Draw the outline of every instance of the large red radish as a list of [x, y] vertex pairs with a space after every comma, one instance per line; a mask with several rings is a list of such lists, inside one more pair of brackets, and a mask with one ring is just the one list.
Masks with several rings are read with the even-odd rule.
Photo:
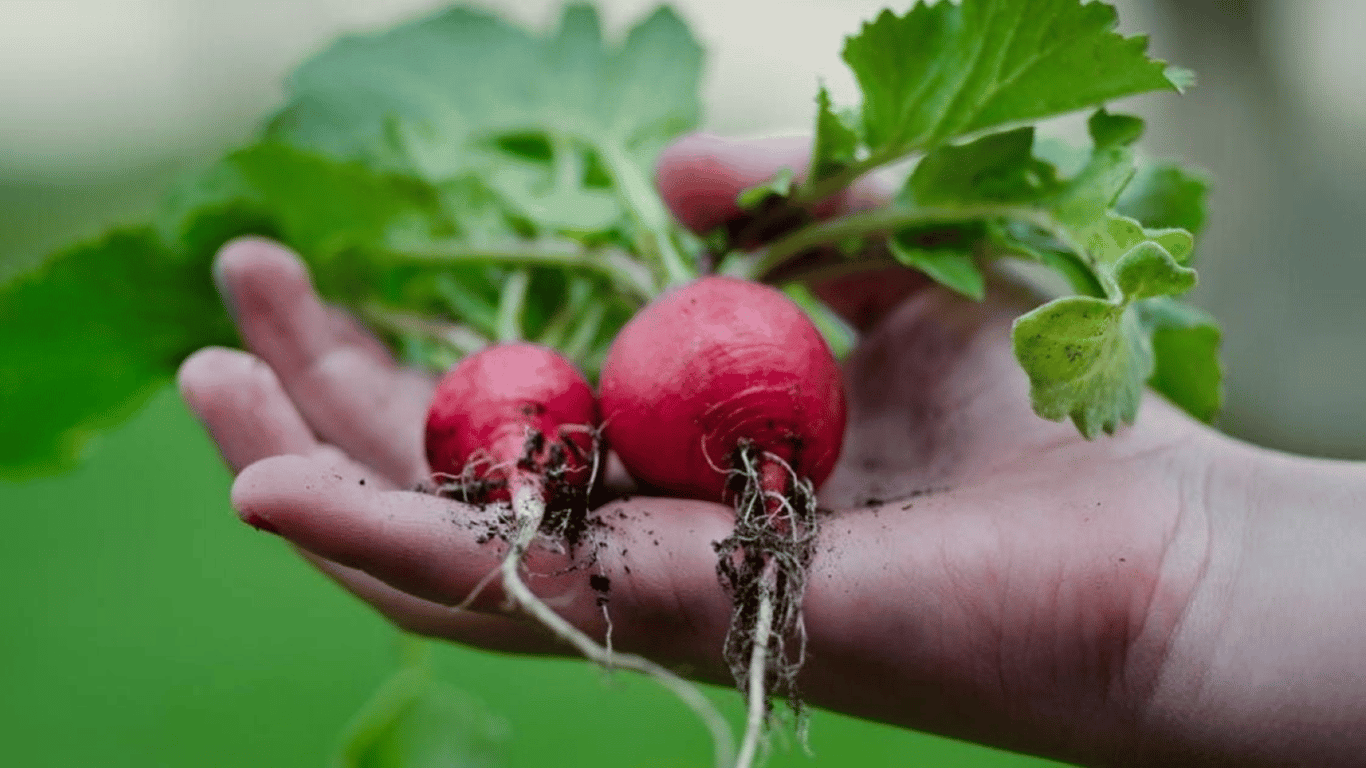
[[752, 762], [773, 692], [783, 693], [800, 716], [801, 706], [794, 681], [806, 648], [800, 607], [817, 531], [814, 488], [828, 477], [839, 457], [847, 415], [840, 368], [824, 339], [799, 307], [775, 288], [727, 277], [705, 277], [661, 296], [635, 316], [616, 337], [602, 368], [600, 395], [606, 439], [636, 479], [667, 493], [730, 503], [737, 511], [735, 531], [716, 545], [719, 573], [734, 605], [725, 653], [738, 686], [749, 696], [749, 719], [738, 766]]

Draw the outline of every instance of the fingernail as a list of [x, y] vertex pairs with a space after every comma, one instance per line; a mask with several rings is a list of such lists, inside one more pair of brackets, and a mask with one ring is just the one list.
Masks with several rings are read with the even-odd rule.
[[244, 516], [244, 522], [258, 530], [277, 535], [279, 535], [279, 531], [269, 520], [254, 513]]

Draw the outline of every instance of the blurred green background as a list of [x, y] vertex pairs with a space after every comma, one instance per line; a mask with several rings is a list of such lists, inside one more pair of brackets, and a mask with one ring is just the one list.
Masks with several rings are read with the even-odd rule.
[[[396, 634], [383, 621], [300, 562], [280, 541], [239, 524], [226, 503], [230, 478], [198, 428], [169, 389], [91, 450], [89, 461], [71, 475], [0, 486], [0, 581], [0, 687], [1, 764], [32, 766], [323, 766], [334, 751], [343, 728], [395, 666]], [[1155, 53], [1198, 71], [1201, 84], [1187, 96], [1145, 98], [1121, 105], [1151, 119], [1145, 149], [1205, 166], [1217, 180], [1196, 300], [1224, 321], [1229, 386], [1222, 428], [1256, 443], [1320, 455], [1366, 459], [1366, 260], [1360, 230], [1366, 199], [1366, 54], [1352, 34], [1366, 27], [1366, 5], [1355, 0], [1137, 0], [1119, 3], [1126, 32], [1151, 31]], [[279, 96], [279, 81], [292, 65], [341, 31], [380, 25], [439, 4], [428, 0], [301, 0], [294, 2], [187, 0], [6, 0], [0, 3], [0, 279], [32, 265], [57, 245], [144, 214], [176, 175], [249, 135]], [[706, 735], [673, 700], [638, 680], [605, 677], [580, 663], [505, 657], [445, 646], [434, 655], [438, 677], [464, 692], [510, 730], [504, 765], [693, 766], [707, 761]], [[817, 76], [844, 102], [853, 100], [851, 81], [838, 61], [839, 38], [883, 5], [869, 0], [692, 0], [677, 4], [709, 48], [707, 128], [731, 134], [805, 131]], [[1047, 763], [817, 712], [812, 729], [813, 759], [781, 747], [769, 766], [895, 765], [1018, 768]], [[550, 0], [506, 0], [490, 4], [530, 23], [546, 23], [559, 6]], [[607, 22], [619, 28], [653, 5], [644, 0], [603, 2]], [[717, 696], [738, 719], [738, 697], [719, 690]]]

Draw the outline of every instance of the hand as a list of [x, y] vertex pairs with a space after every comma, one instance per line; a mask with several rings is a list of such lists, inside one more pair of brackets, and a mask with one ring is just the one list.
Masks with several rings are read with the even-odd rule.
[[[1027, 382], [1010, 352], [1009, 322], [1031, 305], [1027, 293], [998, 280], [983, 303], [971, 303], [899, 271], [825, 284], [817, 292], [867, 332], [845, 367], [850, 419], [841, 462], [821, 492], [822, 503], [840, 512], [825, 521], [804, 605], [810, 652], [800, 683], [809, 703], [860, 716], [1066, 760], [1143, 765], [1353, 764], [1366, 744], [1366, 673], [1359, 629], [1366, 624], [1366, 522], [1351, 508], [1366, 506], [1366, 474], [1360, 466], [1290, 458], [1244, 446], [1192, 421], [1157, 397], [1146, 398], [1137, 426], [1089, 443], [1069, 425], [1042, 421], [1029, 410]], [[408, 631], [520, 653], [566, 651], [534, 626], [504, 613], [496, 582], [466, 611], [452, 611], [498, 563], [500, 544], [480, 541], [477, 510], [408, 490], [427, 475], [420, 437], [432, 380], [394, 364], [384, 349], [346, 315], [320, 304], [298, 259], [270, 242], [243, 239], [224, 248], [217, 265], [221, 287], [251, 353], [208, 348], [185, 361], [180, 388], [234, 470], [233, 504], [247, 522], [285, 537], [326, 573]], [[716, 579], [713, 543], [728, 534], [731, 512], [718, 504], [635, 496], [609, 502], [598, 511], [607, 524], [591, 569], [550, 576], [569, 561], [553, 551], [534, 551], [527, 583], [564, 616], [596, 637], [607, 629], [588, 575], [608, 576], [613, 644], [728, 684], [720, 652], [730, 606]], [[659, 165], [660, 190], [681, 221], [702, 231], [736, 218], [735, 193], [804, 158], [803, 144], [734, 143], [696, 135], [669, 149]], [[869, 205], [866, 187], [833, 207]]]

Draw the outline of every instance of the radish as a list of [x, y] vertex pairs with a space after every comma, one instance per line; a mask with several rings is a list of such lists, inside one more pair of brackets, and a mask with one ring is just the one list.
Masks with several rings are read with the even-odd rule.
[[799, 307], [776, 289], [728, 277], [705, 277], [664, 295], [636, 315], [617, 335], [604, 362], [599, 386], [605, 436], [635, 478], [664, 492], [732, 504], [738, 513], [733, 535], [715, 544], [720, 560], [717, 570], [735, 605], [724, 652], [739, 688], [749, 696], [749, 718], [739, 764], [749, 765], [768, 714], [770, 693], [784, 693], [800, 719], [802, 709], [794, 681], [805, 653], [801, 603], [817, 527], [814, 489], [831, 473], [842, 446], [846, 409], [840, 369], [829, 347]]
[[633, 654], [614, 653], [610, 646], [610, 621], [607, 646], [599, 644], [550, 609], [524, 584], [519, 570], [538, 532], [565, 539], [572, 551], [587, 514], [588, 495], [596, 479], [600, 455], [598, 403], [589, 384], [571, 363], [549, 347], [523, 342], [510, 342], [489, 346], [461, 360], [442, 377], [433, 396], [426, 423], [425, 448], [438, 493], [478, 505], [510, 504], [513, 519], [504, 536], [510, 544], [499, 568], [482, 580], [459, 607], [467, 607], [490, 579], [501, 572], [503, 588], [510, 601], [594, 661], [607, 668], [627, 668], [655, 677], [694, 710], [712, 731], [718, 766], [731, 763], [731, 735], [724, 719], [696, 687], [654, 662]]
[[589, 384], [570, 362], [548, 347], [518, 342], [489, 346], [461, 360], [441, 379], [431, 401], [426, 426], [426, 454], [435, 478], [444, 479], [447, 490], [459, 491], [464, 501], [480, 504], [509, 500], [517, 510], [535, 496], [564, 496], [563, 502], [584, 501], [595, 465], [594, 432], [599, 422], [597, 401]]

